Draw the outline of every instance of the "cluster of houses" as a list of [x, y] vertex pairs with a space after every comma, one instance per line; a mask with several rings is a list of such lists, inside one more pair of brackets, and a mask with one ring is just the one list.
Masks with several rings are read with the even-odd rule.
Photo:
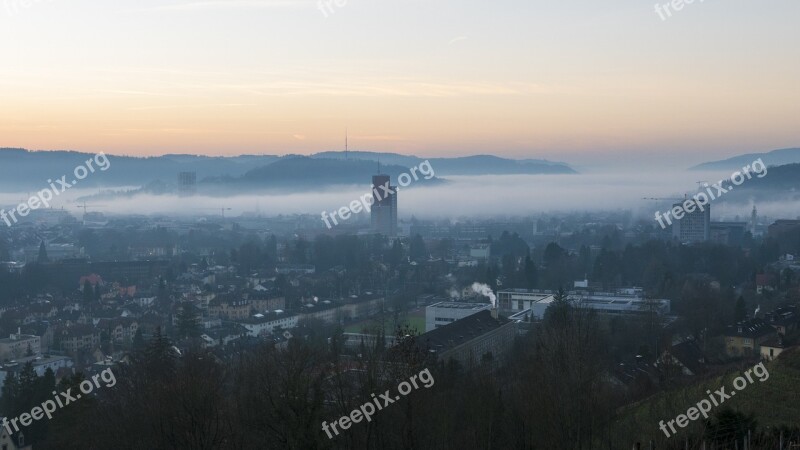
[[[727, 327], [723, 336], [725, 356], [735, 359], [743, 358], [748, 359], [759, 359], [767, 361], [773, 360], [789, 349], [797, 347], [800, 321], [800, 313], [796, 305], [785, 305], [765, 314], [761, 317], [749, 318]], [[674, 343], [659, 357], [658, 364], [663, 366], [668, 365], [676, 368], [681, 374], [690, 376], [701, 374], [707, 370], [707, 366], [710, 362], [701, 347], [695, 340], [685, 339]]]

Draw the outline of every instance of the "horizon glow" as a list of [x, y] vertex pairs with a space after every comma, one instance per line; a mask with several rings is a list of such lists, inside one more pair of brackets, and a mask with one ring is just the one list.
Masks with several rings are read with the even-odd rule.
[[650, 2], [571, 0], [556, 2], [510, 0], [499, 5], [483, 1], [349, 0], [325, 17], [314, 0], [143, 1], [91, 2], [87, 0], [7, 1], [0, 9], [0, 146], [52, 150], [59, 149], [143, 156], [177, 153], [216, 155], [259, 154], [307, 154], [343, 149], [345, 129], [349, 129], [350, 149], [434, 157], [489, 153], [512, 158], [539, 158], [586, 165], [612, 159], [637, 163], [659, 163], [680, 159], [680, 166], [746, 153], [800, 146], [800, 91], [796, 87], [800, 66], [796, 50], [800, 3], [790, 0], [759, 3], [740, 0], [698, 2], [662, 22]]

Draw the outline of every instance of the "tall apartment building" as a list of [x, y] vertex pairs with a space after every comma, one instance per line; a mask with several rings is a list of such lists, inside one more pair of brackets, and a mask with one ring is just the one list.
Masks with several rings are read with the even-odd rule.
[[[389, 236], [395, 236], [397, 233], [397, 186], [390, 186], [390, 175], [380, 174], [372, 176], [373, 199], [373, 203], [371, 207], [371, 221], [372, 229], [377, 232]], [[385, 191], [387, 185], [390, 192]]]
[[197, 182], [197, 177], [196, 172], [180, 172], [178, 175], [178, 192], [180, 196], [190, 196], [196, 194]]
[[677, 207], [685, 213], [680, 219], [675, 218], [672, 226], [673, 238], [683, 243], [690, 243], [705, 242], [710, 239], [710, 215], [711, 205], [704, 205], [704, 212], [696, 208], [691, 212], [683, 210], [683, 203], [674, 203], [673, 208]]

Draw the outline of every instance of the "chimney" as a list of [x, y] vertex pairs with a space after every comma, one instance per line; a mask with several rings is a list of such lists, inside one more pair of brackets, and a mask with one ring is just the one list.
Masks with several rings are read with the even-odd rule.
[[498, 311], [496, 307], [492, 307], [494, 308], [491, 308], [491, 315], [493, 319], [497, 320], [498, 318]]

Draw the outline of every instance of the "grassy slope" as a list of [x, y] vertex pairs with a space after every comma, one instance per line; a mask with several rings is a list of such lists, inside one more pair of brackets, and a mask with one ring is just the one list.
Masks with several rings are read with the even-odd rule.
[[[425, 332], [425, 324], [424, 307], [420, 311], [409, 312], [403, 321], [404, 324], [408, 324], [412, 328], [416, 328], [420, 334]], [[345, 328], [345, 332], [352, 333], [361, 333], [365, 327], [370, 329], [380, 325], [380, 320], [376, 318], [372, 318], [349, 325]], [[385, 321], [385, 333], [389, 336], [394, 335], [395, 331], [392, 315], [387, 313]]]
[[[653, 438], [658, 442], [663, 442], [666, 436], [658, 429], [660, 420], [668, 421], [680, 414], [685, 414], [688, 408], [694, 406], [701, 400], [708, 398], [707, 390], [715, 391], [724, 386], [726, 394], [736, 391], [736, 395], [727, 400], [721, 405], [712, 409], [711, 414], [723, 407], [728, 407], [747, 414], [754, 414], [759, 427], [782, 425], [796, 425], [800, 423], [800, 349], [784, 354], [778, 360], [765, 364], [770, 375], [763, 383], [754, 375], [754, 383], [747, 386], [741, 391], [737, 391], [733, 387], [733, 380], [742, 373], [734, 372], [690, 386], [659, 394], [625, 408], [617, 425], [618, 435], [635, 436], [639, 440], [646, 441]], [[679, 432], [675, 436], [681, 438], [702, 433], [702, 420], [697, 420], [684, 429], [676, 428]], [[749, 369], [753, 365], [746, 365], [743, 370]]]

